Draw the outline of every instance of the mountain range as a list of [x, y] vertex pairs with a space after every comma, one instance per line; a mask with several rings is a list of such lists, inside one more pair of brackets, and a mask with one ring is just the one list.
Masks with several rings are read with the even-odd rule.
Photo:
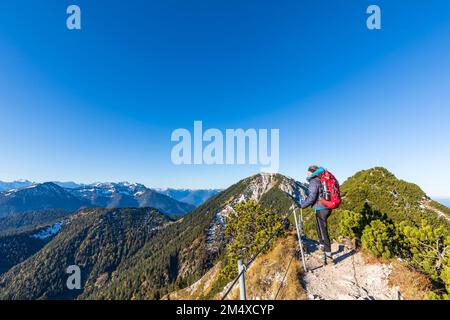
[[193, 205], [182, 202], [148, 188], [141, 184], [129, 183], [99, 183], [92, 185], [87, 185], [75, 188], [66, 189], [69, 193], [86, 202], [91, 206], [95, 207], [110, 208], [143, 207], [153, 207], [167, 214], [175, 216], [182, 215], [195, 208]]
[[74, 211], [84, 207], [90, 206], [89, 202], [84, 199], [77, 197], [63, 188], [53, 183], [49, 182], [50, 183], [34, 184], [29, 186], [0, 193], [0, 217], [4, 217], [16, 213], [21, 213], [29, 211], [36, 211], [50, 209], [60, 209], [66, 211]]
[[[144, 208], [85, 208], [74, 214], [46, 224], [42, 224], [35, 228], [23, 229], [0, 236], [0, 256], [5, 257], [0, 269], [0, 299], [161, 299], [169, 293], [189, 286], [201, 278], [221, 262], [230, 239], [225, 232], [227, 223], [237, 204], [252, 200], [274, 212], [281, 218], [287, 214], [292, 204], [306, 195], [308, 186], [280, 174], [259, 174], [242, 180], [213, 196], [201, 205], [179, 218], [173, 218], [156, 209]], [[343, 183], [341, 187], [343, 199], [342, 210], [363, 210], [367, 207], [380, 211], [394, 221], [404, 221], [416, 226], [423, 219], [435, 226], [442, 226], [450, 230], [450, 209], [430, 199], [418, 186], [398, 179], [385, 168], [375, 168], [359, 172]], [[65, 269], [70, 265], [78, 265], [82, 270], [82, 290], [68, 290], [65, 285], [66, 274]], [[305, 231], [308, 236], [315, 237], [315, 223], [313, 211], [305, 210]], [[330, 217], [330, 232], [333, 237], [340, 214], [339, 210]], [[78, 199], [93, 201], [91, 197], [96, 192], [90, 191], [83, 197], [81, 190], [74, 191]], [[216, 293], [227, 284], [211, 283]], [[134, 184], [132, 194], [140, 192], [140, 186]]]
[[73, 182], [56, 182], [36, 183], [26, 180], [11, 182], [0, 182], [0, 218], [17, 214], [43, 211], [47, 210], [74, 211], [84, 208], [94, 207], [109, 208], [142, 207], [152, 207], [160, 210], [164, 213], [174, 216], [179, 216], [187, 213], [205, 201], [210, 197], [217, 194], [218, 190], [165, 189], [160, 192], [140, 184], [123, 182], [119, 183], [78, 184]]
[[5, 191], [14, 190], [12, 189], [17, 189], [30, 186], [34, 184], [34, 183], [28, 180], [16, 180], [18, 181], [6, 182], [0, 181], [0, 192]]

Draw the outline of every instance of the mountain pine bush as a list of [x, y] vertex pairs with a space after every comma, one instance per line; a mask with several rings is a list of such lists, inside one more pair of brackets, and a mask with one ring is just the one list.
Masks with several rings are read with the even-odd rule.
[[361, 239], [363, 248], [367, 250], [376, 256], [386, 258], [388, 259], [393, 257], [396, 252], [396, 247], [398, 244], [398, 236], [394, 225], [380, 220], [374, 220], [368, 225], [364, 228], [363, 233]]
[[422, 221], [421, 227], [417, 227], [405, 225], [401, 225], [401, 230], [404, 234], [408, 250], [407, 256], [413, 265], [430, 276], [434, 281], [441, 282], [445, 285], [448, 292], [450, 292], [450, 238], [449, 231], [442, 227], [432, 228], [426, 221]]
[[366, 202], [365, 204], [360, 212], [349, 210], [338, 210], [333, 214], [338, 216], [337, 223], [337, 236], [351, 238], [349, 239], [357, 238], [361, 238], [365, 227], [370, 225], [372, 221], [376, 220], [381, 221], [386, 224], [393, 224], [392, 220], [389, 219], [386, 214], [383, 214], [377, 210], [372, 209]]
[[[247, 261], [258, 252], [269, 238], [281, 225], [281, 219], [280, 215], [265, 207], [253, 200], [249, 200], [238, 204], [235, 209], [235, 213], [230, 215], [226, 227], [226, 237], [231, 239], [226, 249], [225, 265], [221, 272], [221, 277], [223, 281], [229, 281], [238, 275], [237, 267], [237, 262], [240, 257], [245, 261]], [[272, 245], [276, 237], [274, 237], [266, 248], [266, 251]], [[281, 232], [276, 236], [282, 236]]]
[[431, 291], [431, 292], [428, 293], [427, 298], [429, 300], [450, 300], [450, 295], [448, 294], [439, 294]]
[[362, 234], [364, 228], [363, 221], [363, 216], [361, 213], [347, 210], [343, 210], [345, 211], [339, 212], [340, 218], [338, 224], [338, 234], [343, 237], [346, 237], [351, 239], [356, 238], [360, 238]]

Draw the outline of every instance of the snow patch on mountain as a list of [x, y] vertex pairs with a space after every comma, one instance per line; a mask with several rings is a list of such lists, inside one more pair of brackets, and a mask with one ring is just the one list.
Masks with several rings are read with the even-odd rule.
[[39, 239], [43, 240], [53, 236], [57, 234], [61, 229], [62, 223], [56, 223], [47, 228], [33, 235], [30, 236], [33, 238]]

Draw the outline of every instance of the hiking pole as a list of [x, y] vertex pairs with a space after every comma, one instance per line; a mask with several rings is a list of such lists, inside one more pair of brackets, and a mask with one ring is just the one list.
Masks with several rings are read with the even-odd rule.
[[302, 260], [303, 267], [306, 273], [307, 271], [303, 248], [302, 236], [300, 232], [297, 215], [295, 207], [294, 206], [293, 210], [295, 222], [298, 239], [299, 243], [301, 256]]
[[303, 211], [303, 210], [304, 209], [300, 208], [300, 228], [301, 236], [304, 237], [305, 237], [304, 226]]

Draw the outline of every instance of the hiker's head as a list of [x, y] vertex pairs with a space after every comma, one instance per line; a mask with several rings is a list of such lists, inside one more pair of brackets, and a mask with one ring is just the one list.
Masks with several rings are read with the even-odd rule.
[[315, 165], [311, 165], [308, 169], [307, 173], [307, 177], [311, 176], [315, 171], [319, 169], [319, 167]]

